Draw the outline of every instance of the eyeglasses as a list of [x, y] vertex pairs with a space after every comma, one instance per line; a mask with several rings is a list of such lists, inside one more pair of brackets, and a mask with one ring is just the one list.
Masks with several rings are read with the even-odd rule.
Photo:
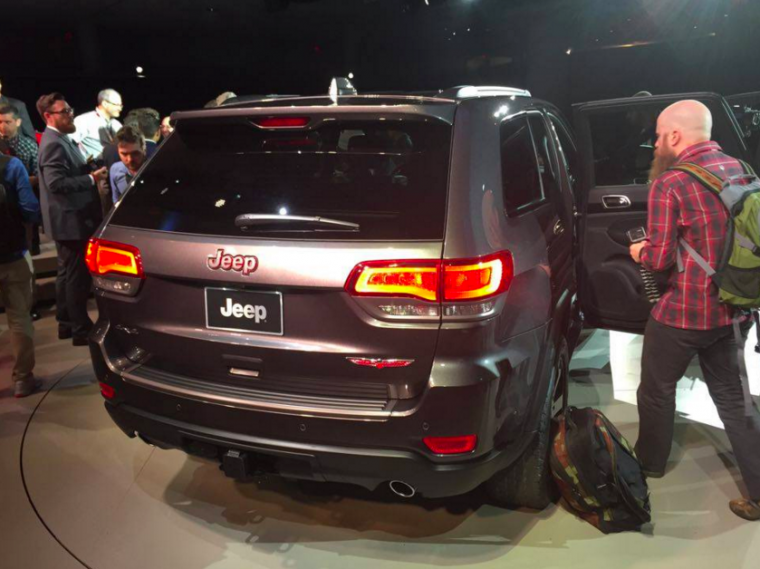
[[106, 100], [103, 101], [115, 107], [122, 108], [123, 108], [123, 104], [121, 103], [114, 103], [110, 101]]
[[72, 117], [75, 113], [73, 108], [72, 107], [68, 107], [64, 109], [59, 111], [46, 111], [47, 114], [65, 114], [72, 115]]

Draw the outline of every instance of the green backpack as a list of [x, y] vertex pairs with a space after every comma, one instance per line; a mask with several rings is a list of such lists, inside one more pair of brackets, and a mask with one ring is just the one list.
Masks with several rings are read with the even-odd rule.
[[[760, 181], [751, 167], [740, 160], [745, 174], [723, 180], [704, 168], [692, 163], [681, 163], [671, 168], [688, 174], [714, 193], [729, 212], [726, 243], [717, 266], [713, 268], [694, 248], [681, 238], [678, 243], [711, 278], [718, 288], [720, 301], [737, 308], [752, 311], [757, 329], [758, 341], [755, 351], [760, 353], [760, 318], [757, 310], [760, 306]], [[745, 396], [745, 413], [750, 416], [752, 407], [743, 349], [739, 348], [739, 365]], [[738, 346], [742, 346], [739, 316], [734, 321], [734, 330]], [[679, 272], [683, 270], [681, 256], [677, 255]]]

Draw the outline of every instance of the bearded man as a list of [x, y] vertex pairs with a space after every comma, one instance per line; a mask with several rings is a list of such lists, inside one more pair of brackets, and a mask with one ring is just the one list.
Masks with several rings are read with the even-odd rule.
[[[653, 309], [645, 331], [642, 359], [642, 376], [637, 395], [640, 425], [636, 451], [647, 477], [660, 477], [664, 475], [671, 447], [674, 427], [676, 385], [694, 356], [698, 355], [705, 382], [723, 423], [750, 498], [732, 500], [728, 505], [736, 515], [749, 520], [760, 520], [760, 415], [754, 406], [752, 417], [745, 417], [738, 358], [739, 349], [733, 331], [734, 308], [719, 301], [718, 289], [707, 274], [690, 255], [683, 254], [683, 271], [672, 271], [666, 291]], [[727, 236], [728, 211], [712, 191], [684, 172], [668, 169], [677, 164], [693, 163], [705, 168], [723, 180], [745, 173], [739, 161], [723, 153], [719, 145], [711, 140], [712, 118], [709, 108], [697, 101], [681, 101], [665, 109], [657, 120], [655, 156], [651, 172], [652, 183], [648, 204], [648, 226], [649, 240], [631, 245], [630, 252], [633, 259], [651, 271], [667, 271], [672, 269], [679, 254], [679, 239], [686, 240], [713, 268], [718, 264]], [[745, 338], [749, 321], [743, 325]]]

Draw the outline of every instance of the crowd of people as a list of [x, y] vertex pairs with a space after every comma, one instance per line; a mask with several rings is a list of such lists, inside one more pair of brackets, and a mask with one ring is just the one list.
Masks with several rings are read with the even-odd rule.
[[7, 317], [15, 358], [12, 375], [15, 397], [26, 397], [40, 387], [40, 381], [34, 377], [33, 312], [34, 271], [31, 257], [40, 253], [40, 224], [46, 236], [55, 242], [57, 254], [56, 311], [59, 339], [72, 341], [73, 346], [85, 346], [93, 323], [87, 312], [87, 302], [91, 289], [91, 278], [85, 262], [87, 242], [109, 210], [126, 190], [134, 176], [172, 130], [170, 119], [151, 108], [136, 108], [126, 114], [123, 125], [118, 121], [124, 107], [121, 95], [113, 89], [104, 89], [98, 93], [96, 108], [77, 116], [63, 94], [56, 92], [41, 96], [35, 107], [47, 128], [40, 134], [35, 131], [25, 102], [2, 95], [0, 82], [0, 252], [0, 292]]

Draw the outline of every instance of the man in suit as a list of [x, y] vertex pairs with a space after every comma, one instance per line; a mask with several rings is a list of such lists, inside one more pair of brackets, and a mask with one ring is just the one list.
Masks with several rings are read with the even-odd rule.
[[19, 100], [2, 95], [2, 82], [0, 79], [0, 106], [9, 105], [17, 109], [19, 118], [21, 119], [21, 132], [26, 136], [36, 141], [35, 130], [30, 117], [25, 103]]
[[75, 132], [74, 113], [62, 94], [56, 92], [40, 97], [37, 103], [37, 110], [47, 126], [43, 134], [39, 151], [39, 173], [41, 201], [45, 232], [55, 240], [58, 257], [58, 268], [56, 287], [58, 334], [60, 339], [73, 338], [73, 346], [87, 346], [87, 337], [93, 324], [87, 313], [87, 301], [91, 286], [91, 278], [85, 263], [87, 242], [102, 220], [101, 202], [96, 185], [107, 177], [107, 169], [103, 167], [90, 173], [89, 169], [78, 148], [68, 135]]

